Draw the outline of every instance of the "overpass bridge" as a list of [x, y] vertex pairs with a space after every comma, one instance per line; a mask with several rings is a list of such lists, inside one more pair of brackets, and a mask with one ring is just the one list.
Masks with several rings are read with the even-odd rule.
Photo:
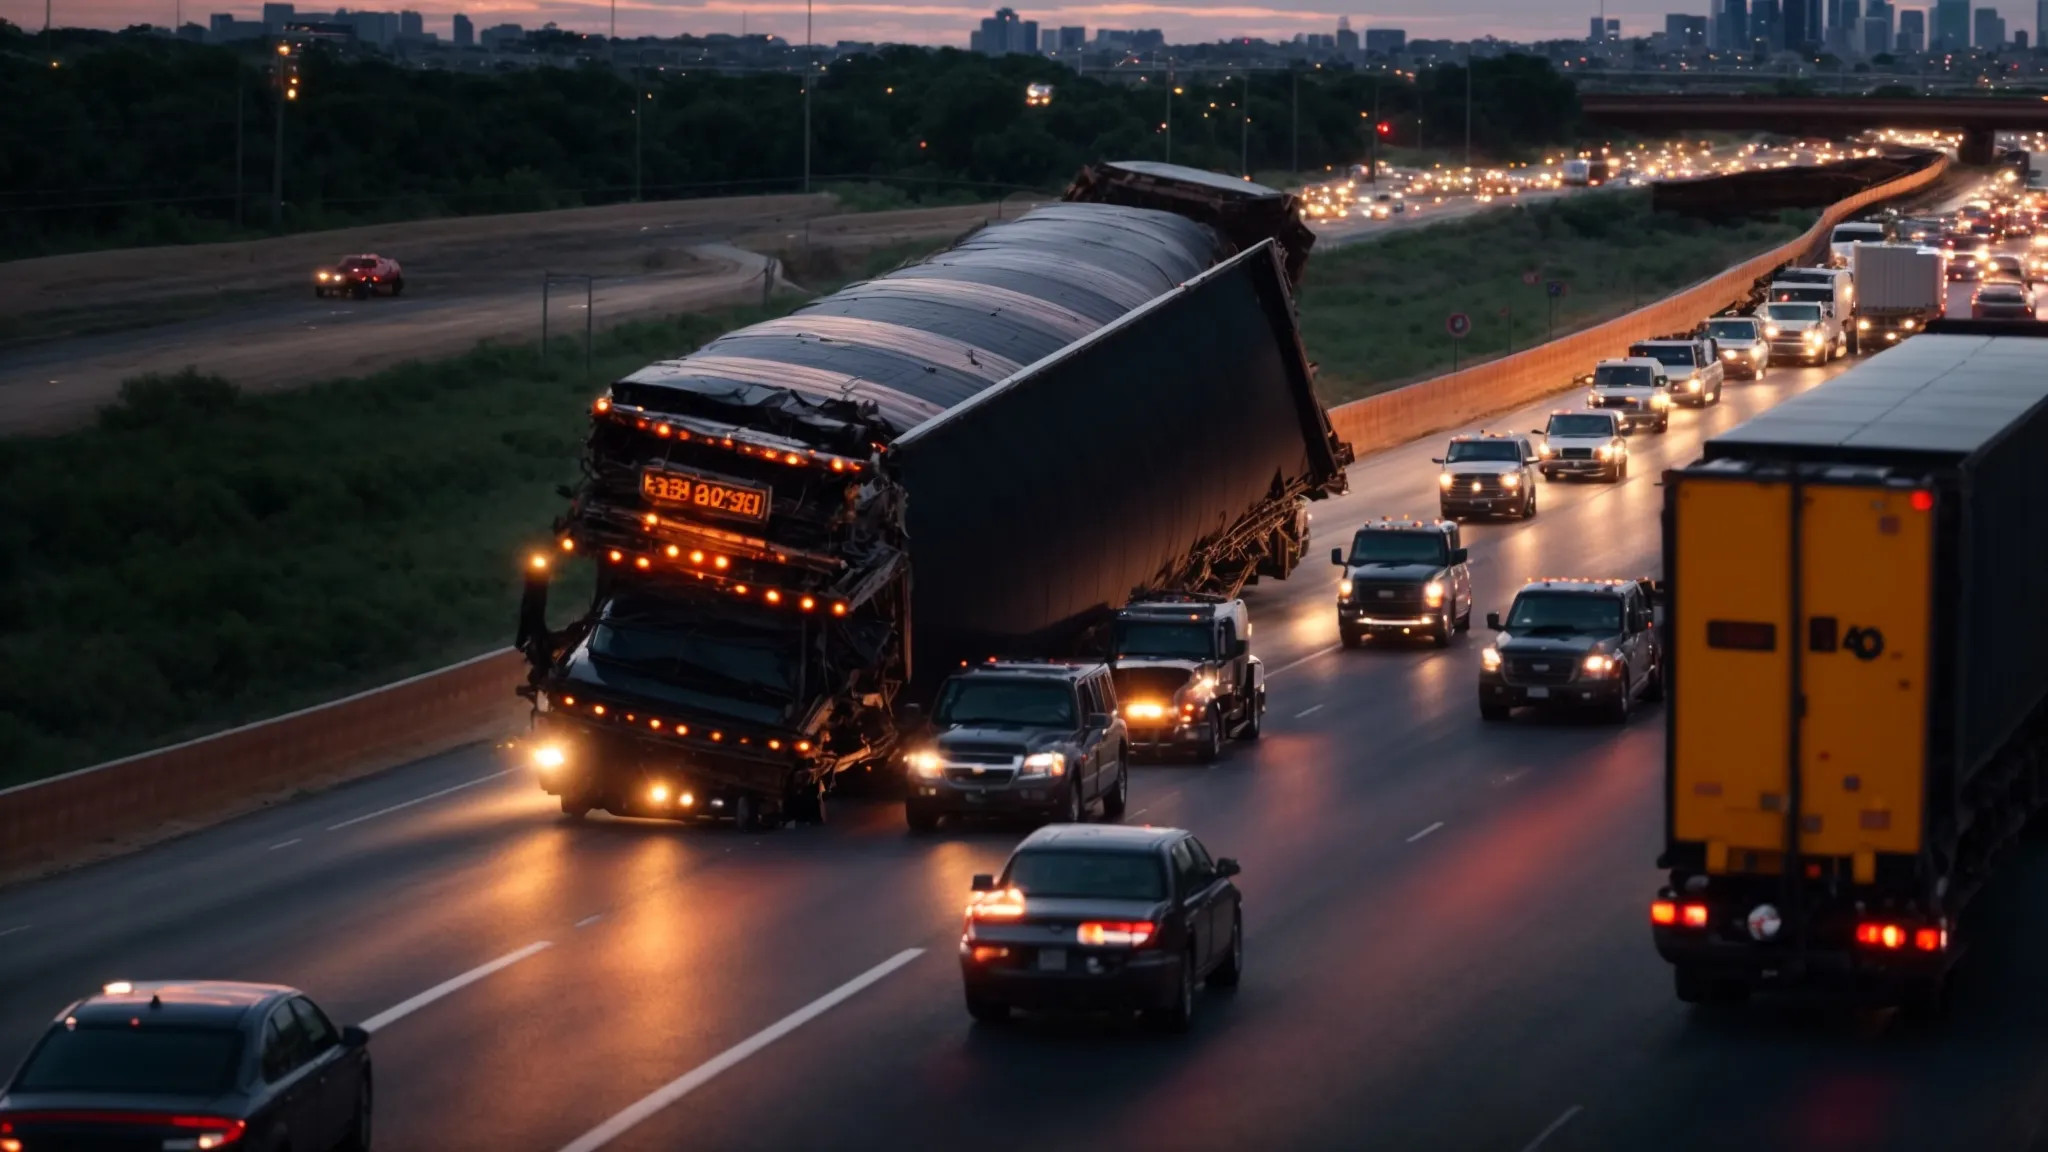
[[1728, 94], [1586, 94], [1581, 95], [1582, 114], [1589, 123], [1653, 133], [1698, 129], [1771, 131], [1791, 135], [1843, 136], [1883, 128], [1959, 131], [1964, 135], [1959, 157], [1965, 164], [1988, 164], [1994, 160], [1996, 133], [2048, 130], [2048, 98], [1946, 97], [1906, 98], [1842, 97], [1798, 97]]

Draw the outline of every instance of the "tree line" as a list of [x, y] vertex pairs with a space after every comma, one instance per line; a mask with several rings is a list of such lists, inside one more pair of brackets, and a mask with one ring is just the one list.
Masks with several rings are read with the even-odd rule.
[[[0, 21], [0, 82], [11, 112], [0, 124], [0, 258], [121, 244], [176, 243], [398, 219], [572, 207], [644, 198], [797, 190], [804, 167], [802, 77], [586, 66], [459, 71], [414, 68], [316, 47], [293, 59], [298, 95], [286, 101], [268, 45], [212, 46], [176, 41], [144, 29], [31, 35]], [[936, 192], [1056, 189], [1085, 161], [1166, 158], [1182, 163], [1231, 172], [1338, 166], [1363, 159], [1378, 119], [1389, 123], [1380, 140], [1406, 147], [1463, 148], [1468, 80], [1456, 64], [1424, 71], [1417, 77], [1303, 66], [1241, 75], [1210, 71], [1164, 76], [1080, 75], [1048, 59], [897, 47], [833, 61], [812, 92], [811, 170], [816, 182], [856, 179], [893, 183], [915, 199]], [[1538, 57], [1507, 56], [1474, 63], [1469, 123], [1475, 153], [1500, 158], [1572, 139], [1578, 114], [1574, 86]], [[1038, 81], [1056, 87], [1050, 104], [1027, 108], [1025, 86]], [[282, 210], [273, 224], [272, 179], [282, 171]], [[1238, 109], [1248, 94], [1249, 126]]]

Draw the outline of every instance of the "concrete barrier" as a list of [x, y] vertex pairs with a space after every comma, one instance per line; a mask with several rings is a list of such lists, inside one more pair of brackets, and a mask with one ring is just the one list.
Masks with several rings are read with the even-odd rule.
[[[309, 788], [329, 785], [516, 731], [528, 709], [513, 693], [525, 670], [518, 653], [505, 649], [322, 706], [0, 792], [0, 878], [37, 874], [128, 850], [267, 805]], [[1614, 320], [1507, 357], [1332, 408], [1334, 426], [1361, 456], [1571, 389], [1576, 375], [1635, 340], [1684, 329], [1746, 294], [1760, 275], [1814, 247], [1835, 223], [1871, 204], [1919, 190], [1938, 179], [1948, 164], [1945, 157], [1934, 166], [1834, 205], [1805, 236], [1678, 294]]]
[[1576, 388], [1574, 381], [1602, 358], [1623, 354], [1632, 342], [1693, 328], [1702, 319], [1747, 296], [1758, 277], [1817, 248], [1836, 224], [1870, 206], [1923, 189], [1942, 177], [1950, 164], [1945, 154], [1923, 169], [1862, 192], [1830, 207], [1805, 235], [1676, 294], [1606, 322], [1499, 359], [1336, 406], [1330, 410], [1335, 430], [1361, 456], [1433, 433], [1460, 426]]

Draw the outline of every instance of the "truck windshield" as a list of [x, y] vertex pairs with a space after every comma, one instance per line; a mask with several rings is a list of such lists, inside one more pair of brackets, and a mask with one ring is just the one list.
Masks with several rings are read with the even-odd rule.
[[1603, 594], [1560, 592], [1526, 592], [1517, 597], [1506, 624], [1506, 631], [1517, 634], [1556, 633], [1590, 633], [1609, 634], [1621, 631], [1622, 607], [1618, 597]]
[[1552, 416], [1547, 427], [1547, 435], [1553, 437], [1580, 437], [1609, 436], [1614, 434], [1616, 426], [1611, 417], [1597, 414], [1563, 414]]
[[1885, 232], [1881, 225], [1865, 224], [1845, 224], [1836, 226], [1831, 236], [1831, 243], [1872, 242], [1882, 241]]
[[1520, 447], [1515, 441], [1458, 441], [1451, 444], [1446, 459], [1449, 464], [1472, 461], [1489, 461], [1518, 462], [1520, 458]]
[[951, 680], [943, 689], [933, 717], [941, 726], [1016, 726], [1073, 729], [1076, 725], [1072, 694], [1066, 682], [972, 677]]
[[1113, 648], [1119, 658], [1148, 656], [1176, 659], [1207, 659], [1213, 654], [1214, 633], [1207, 624], [1199, 621], [1170, 621], [1123, 619], [1115, 622], [1113, 630]]
[[1666, 366], [1689, 369], [1694, 366], [1694, 348], [1690, 345], [1638, 345], [1630, 349], [1631, 356], [1641, 356], [1654, 358]]
[[1655, 378], [1653, 370], [1648, 365], [1599, 365], [1596, 369], [1592, 386], [1597, 389], [1622, 388], [1654, 388]]
[[761, 631], [710, 621], [691, 622], [688, 618], [663, 612], [654, 606], [615, 600], [592, 631], [588, 649], [594, 662], [711, 693], [747, 696], [759, 703], [769, 700], [786, 701], [792, 694], [791, 678], [794, 666], [789, 653], [787, 634], [777, 631]]
[[1159, 860], [1150, 853], [1054, 850], [1020, 852], [1011, 862], [1003, 886], [1020, 890], [1028, 897], [1082, 899], [1114, 899], [1156, 901], [1165, 897], [1165, 878]]
[[1820, 308], [1817, 304], [1805, 303], [1781, 303], [1768, 305], [1758, 311], [1766, 321], [1773, 322], [1809, 323], [1819, 321], [1822, 317]]
[[1806, 286], [1794, 285], [1789, 286], [1779, 285], [1770, 288], [1770, 297], [1773, 302], [1810, 302], [1815, 303], [1830, 302], [1835, 298], [1832, 287], [1813, 285]]
[[1349, 561], [1353, 566], [1372, 565], [1442, 564], [1447, 561], [1448, 539], [1444, 534], [1435, 532], [1400, 532], [1381, 530], [1367, 530], [1355, 534]]
[[1716, 320], [1708, 323], [1707, 330], [1709, 336], [1718, 340], [1753, 340], [1757, 338], [1756, 321], [1747, 318], [1741, 319]]

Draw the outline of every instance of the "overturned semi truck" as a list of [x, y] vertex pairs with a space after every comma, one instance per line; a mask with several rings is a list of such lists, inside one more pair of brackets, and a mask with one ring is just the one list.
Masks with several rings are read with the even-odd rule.
[[[1093, 628], [1135, 594], [1164, 588], [1231, 593], [1260, 576], [1285, 578], [1307, 547], [1306, 502], [1342, 492], [1350, 456], [1314, 395], [1290, 295], [1312, 241], [1291, 195], [1205, 172], [1154, 164], [1110, 164], [1088, 168], [1062, 201], [974, 232], [945, 251], [622, 378], [594, 403], [583, 474], [549, 552], [531, 561], [516, 643], [529, 661], [533, 730], [521, 745], [566, 813], [731, 818], [750, 828], [823, 818], [822, 792], [838, 774], [889, 763], [905, 705], [922, 704], [962, 660], [1073, 655]], [[549, 576], [570, 561], [596, 565], [595, 595], [584, 612], [562, 629], [548, 626]]]

